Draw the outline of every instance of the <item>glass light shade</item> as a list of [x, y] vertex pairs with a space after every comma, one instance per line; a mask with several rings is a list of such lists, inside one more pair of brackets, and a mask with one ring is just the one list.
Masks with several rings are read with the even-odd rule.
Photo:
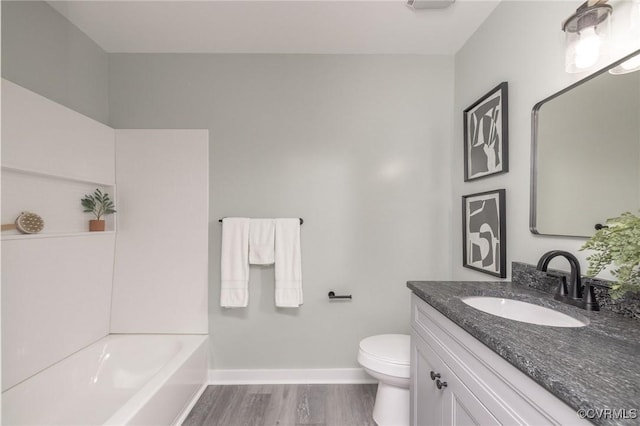
[[609, 70], [609, 73], [616, 75], [629, 73], [640, 70], [640, 55], [631, 58], [619, 65]]
[[[633, 0], [630, 8], [628, 29], [617, 43], [618, 51], [614, 52], [616, 57], [620, 57], [636, 49], [640, 40], [640, 0]], [[638, 55], [628, 59], [619, 65], [609, 70], [609, 73], [615, 75], [628, 73], [640, 70], [640, 55]]]
[[608, 59], [608, 42], [610, 31], [610, 20], [607, 19], [611, 13], [611, 6], [601, 4], [589, 7], [583, 5], [562, 25], [565, 32], [565, 70], [569, 73], [576, 73], [583, 72]]

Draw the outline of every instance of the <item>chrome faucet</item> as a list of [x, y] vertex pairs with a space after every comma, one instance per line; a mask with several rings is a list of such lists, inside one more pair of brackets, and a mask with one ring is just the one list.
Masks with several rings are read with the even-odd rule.
[[[593, 286], [586, 284], [585, 287], [584, 297], [582, 290], [581, 274], [579, 261], [575, 256], [568, 252], [560, 250], [553, 250], [542, 255], [537, 265], [537, 270], [547, 272], [549, 262], [554, 258], [560, 256], [568, 260], [571, 268], [568, 289], [565, 276], [561, 276], [561, 281], [557, 292], [554, 297], [555, 299], [587, 310], [591, 310], [596, 311], [600, 309], [596, 299]], [[557, 276], [552, 274], [547, 275]]]

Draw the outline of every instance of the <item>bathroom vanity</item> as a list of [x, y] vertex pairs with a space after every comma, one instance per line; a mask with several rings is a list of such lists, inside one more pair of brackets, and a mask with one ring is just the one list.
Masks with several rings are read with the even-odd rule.
[[[500, 282], [409, 282], [408, 287], [412, 290], [411, 347], [411, 425], [439, 425], [546, 424], [569, 425], [591, 424], [578, 414], [584, 411], [595, 424], [638, 424], [637, 411], [640, 406], [640, 327], [637, 321], [608, 312], [589, 312], [554, 301], [552, 295], [512, 283]], [[490, 296], [523, 301], [550, 308], [575, 318], [587, 324], [583, 327], [553, 327], [510, 320], [479, 311], [465, 304], [461, 299], [472, 296]], [[605, 410], [619, 410], [616, 416]]]

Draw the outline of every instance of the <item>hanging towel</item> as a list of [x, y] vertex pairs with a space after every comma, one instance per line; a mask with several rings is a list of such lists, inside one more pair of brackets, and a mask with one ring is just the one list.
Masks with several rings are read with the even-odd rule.
[[292, 218], [290, 219], [275, 219], [275, 303], [277, 307], [298, 307], [303, 304], [301, 268], [300, 225], [299, 218]]
[[222, 307], [232, 308], [235, 307], [244, 307], [248, 306], [248, 292], [249, 270], [248, 256], [249, 252], [249, 236], [250, 222], [248, 218], [224, 218], [222, 228], [221, 267], [221, 292], [220, 303]]
[[253, 265], [269, 265], [274, 264], [275, 259], [274, 256], [275, 219], [250, 219], [249, 244], [249, 263]]

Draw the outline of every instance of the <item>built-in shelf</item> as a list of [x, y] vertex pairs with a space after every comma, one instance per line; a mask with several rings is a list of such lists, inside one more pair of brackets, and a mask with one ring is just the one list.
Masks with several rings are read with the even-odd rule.
[[[13, 223], [20, 213], [26, 211], [37, 214], [43, 218], [45, 226], [41, 234], [31, 234], [3, 233], [1, 240], [38, 238], [83, 235], [88, 232], [89, 220], [94, 218], [91, 214], [83, 212], [80, 200], [84, 195], [93, 193], [98, 188], [116, 198], [116, 188], [115, 183], [103, 183], [88, 179], [44, 172], [3, 164], [1, 168], [2, 172], [2, 211], [1, 218], [3, 224]], [[115, 216], [109, 215], [104, 218], [107, 222], [107, 231], [116, 231], [116, 226]]]
[[92, 232], [87, 231], [85, 232], [57, 233], [48, 233], [26, 234], [21, 234], [1, 235], [1, 241], [16, 240], [34, 239], [51, 238], [65, 238], [87, 236], [92, 235], [90, 236], [110, 235], [115, 234], [115, 231]]

